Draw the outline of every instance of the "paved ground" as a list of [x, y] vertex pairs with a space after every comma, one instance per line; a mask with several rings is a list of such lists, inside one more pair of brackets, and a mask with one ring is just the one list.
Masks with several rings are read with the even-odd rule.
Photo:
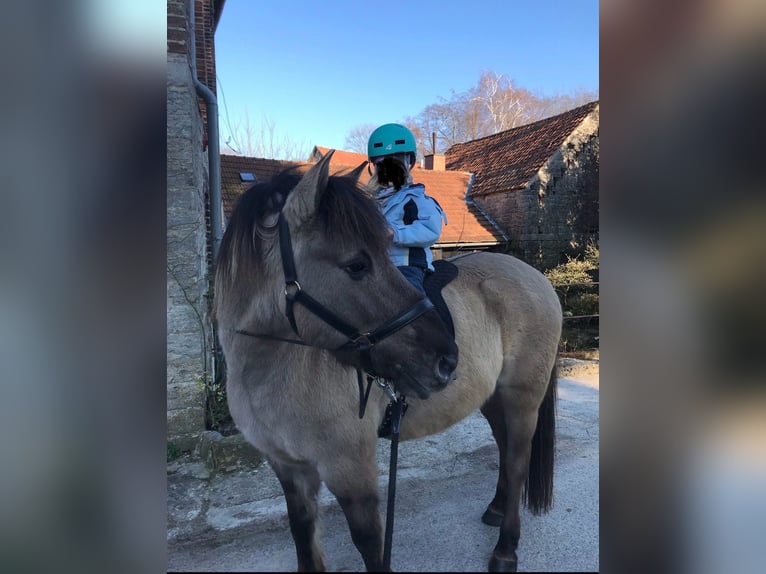
[[[413, 572], [484, 571], [497, 539], [498, 529], [484, 525], [479, 519], [494, 492], [497, 471], [496, 448], [486, 421], [477, 413], [438, 435], [400, 444], [392, 570]], [[210, 476], [201, 463], [180, 461], [168, 467], [168, 571], [296, 571], [296, 560], [280, 486], [268, 467]], [[597, 363], [576, 363], [561, 370], [558, 411], [558, 440], [553, 511], [537, 517], [523, 510], [521, 539], [518, 554], [520, 571], [599, 571], [599, 388]], [[328, 571], [363, 571], [363, 563], [351, 541], [345, 519], [331, 494], [324, 487], [321, 495], [322, 517], [322, 539]], [[378, 453], [381, 500], [386, 500], [389, 443], [381, 441]]]

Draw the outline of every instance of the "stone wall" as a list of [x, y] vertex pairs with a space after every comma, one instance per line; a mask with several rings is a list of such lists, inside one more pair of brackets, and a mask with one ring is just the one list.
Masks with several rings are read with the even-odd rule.
[[491, 194], [474, 198], [476, 203], [486, 210], [510, 238], [510, 252], [542, 270], [546, 270], [566, 261], [568, 257], [582, 254], [588, 241], [598, 239], [599, 219], [599, 160], [598, 107], [567, 139], [523, 189]]
[[178, 451], [188, 450], [194, 447], [200, 435], [205, 429], [205, 396], [203, 383], [209, 375], [211, 365], [207, 350], [207, 286], [205, 200], [208, 184], [206, 155], [203, 151], [203, 126], [187, 53], [169, 51], [167, 65], [167, 422], [167, 439]]

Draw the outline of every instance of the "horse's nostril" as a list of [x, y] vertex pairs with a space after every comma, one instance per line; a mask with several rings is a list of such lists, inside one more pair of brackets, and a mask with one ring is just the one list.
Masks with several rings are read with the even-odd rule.
[[442, 356], [437, 363], [436, 372], [437, 378], [446, 384], [446, 383], [455, 378], [454, 372], [458, 362], [451, 356]]

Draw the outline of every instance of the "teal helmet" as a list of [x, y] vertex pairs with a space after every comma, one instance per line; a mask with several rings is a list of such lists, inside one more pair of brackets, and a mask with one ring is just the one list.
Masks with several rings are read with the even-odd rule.
[[389, 123], [381, 126], [374, 130], [370, 136], [368, 142], [368, 158], [372, 160], [377, 157], [410, 152], [416, 155], [416, 141], [414, 135], [408, 128], [403, 125], [394, 123]]

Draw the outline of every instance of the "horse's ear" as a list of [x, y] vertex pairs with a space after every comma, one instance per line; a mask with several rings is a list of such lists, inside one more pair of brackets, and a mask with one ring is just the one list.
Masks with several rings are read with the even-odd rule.
[[330, 150], [324, 157], [310, 168], [300, 181], [294, 190], [288, 196], [283, 211], [291, 223], [297, 227], [314, 214], [328, 184], [330, 160], [335, 150]]
[[369, 162], [365, 161], [349, 173], [349, 177], [353, 178], [360, 182], [362, 175], [367, 167]]
[[370, 196], [374, 195], [374, 190], [368, 189], [367, 184], [363, 176], [364, 176], [365, 171], [369, 170], [369, 162], [365, 161], [355, 168], [347, 173], [347, 177], [355, 181], [358, 189], [367, 195]]

